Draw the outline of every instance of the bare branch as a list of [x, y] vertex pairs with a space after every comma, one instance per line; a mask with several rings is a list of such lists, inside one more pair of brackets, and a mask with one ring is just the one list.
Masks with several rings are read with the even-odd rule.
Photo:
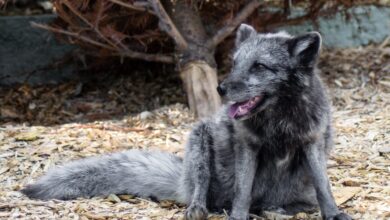
[[122, 57], [127, 57], [129, 58], [142, 60], [152, 62], [170, 63], [174, 63], [175, 61], [174, 57], [169, 55], [159, 54], [149, 54], [135, 51], [127, 50], [128, 51], [123, 51], [116, 53], [112, 54], [114, 55]]
[[232, 19], [212, 37], [212, 38], [207, 41], [206, 46], [209, 48], [214, 48], [233, 32], [237, 26], [241, 23], [255, 11], [260, 5], [260, 0], [252, 0], [246, 5], [244, 7], [236, 16]]
[[97, 33], [99, 37], [108, 43], [113, 47], [117, 48], [119, 51], [119, 47], [116, 44], [106, 37], [101, 33], [98, 26], [96, 26], [93, 24], [87, 19], [76, 9], [75, 9], [71, 3], [67, 1], [63, 1], [63, 4], [67, 6], [69, 10], [73, 12], [76, 16], [85, 22], [91, 28]]
[[110, 50], [114, 52], [113, 55], [115, 56], [128, 57], [130, 58], [143, 60], [152, 62], [173, 63], [174, 61], [174, 57], [172, 56], [160, 54], [149, 54], [130, 50], [120, 51], [118, 51], [118, 49], [108, 45], [99, 42], [89, 38], [81, 35], [78, 33], [76, 33], [45, 25], [33, 22], [30, 23], [34, 27], [45, 29], [55, 33], [58, 33], [73, 37], [88, 43], [105, 49]]
[[284, 0], [284, 15], [287, 17], [290, 13], [291, 12], [292, 0]]
[[155, 14], [159, 19], [159, 24], [160, 28], [173, 38], [179, 50], [183, 50], [187, 48], [188, 47], [188, 43], [187, 42], [177, 28], [159, 0], [149, 0], [148, 2], [153, 9], [155, 13]]
[[148, 128], [128, 127], [114, 126], [96, 125], [82, 124], [84, 125], [80, 125], [73, 127], [76, 128], [81, 128], [85, 129], [87, 128], [103, 130], [115, 131], [124, 132], [141, 132], [147, 130]]
[[116, 50], [116, 49], [112, 47], [107, 45], [83, 36], [78, 33], [76, 33], [53, 27], [52, 27], [48, 25], [40, 24], [35, 22], [31, 22], [32, 27], [42, 28], [43, 29], [48, 30], [52, 32], [67, 35], [73, 37], [74, 37], [81, 40], [96, 46], [98, 46], [105, 49], [112, 50]]

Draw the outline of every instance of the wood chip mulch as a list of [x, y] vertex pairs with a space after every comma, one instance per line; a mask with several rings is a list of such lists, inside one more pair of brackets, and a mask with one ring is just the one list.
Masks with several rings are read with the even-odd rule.
[[[127, 195], [111, 195], [105, 198], [80, 199], [72, 201], [40, 201], [30, 200], [18, 192], [24, 185], [32, 182], [49, 168], [67, 161], [95, 155], [135, 148], [146, 149], [159, 149], [182, 155], [186, 136], [196, 120], [185, 105], [180, 83], [172, 83], [169, 87], [159, 86], [154, 83], [135, 82], [130, 79], [108, 89], [94, 89], [81, 92], [78, 84], [65, 84], [58, 87], [39, 87], [33, 88], [24, 86], [0, 90], [1, 115], [0, 136], [0, 219], [182, 219], [184, 206], [167, 201], [156, 202]], [[323, 79], [328, 84], [334, 107], [335, 147], [328, 164], [330, 177], [337, 204], [356, 219], [390, 219], [390, 47], [385, 44], [381, 46], [370, 46], [363, 48], [328, 50], [323, 52], [319, 65]], [[312, 214], [300, 213], [295, 216], [284, 216], [269, 212], [251, 216], [260, 219], [319, 219], [318, 213]], [[209, 219], [223, 219], [225, 215], [212, 215]], [[152, 98], [144, 94], [154, 94]], [[142, 88], [148, 92], [142, 93]]]

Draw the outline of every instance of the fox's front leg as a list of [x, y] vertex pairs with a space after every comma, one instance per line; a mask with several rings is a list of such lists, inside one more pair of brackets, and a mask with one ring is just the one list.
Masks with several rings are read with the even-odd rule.
[[207, 219], [208, 212], [207, 209], [207, 193], [209, 189], [210, 173], [210, 150], [213, 140], [208, 127], [207, 124], [201, 124], [194, 129], [191, 134], [186, 148], [185, 159], [185, 169], [184, 173], [185, 177], [185, 184], [187, 193], [190, 193], [189, 198], [189, 205], [185, 212], [184, 218], [187, 220], [202, 220]]
[[339, 211], [331, 192], [330, 185], [327, 174], [326, 169], [326, 156], [324, 150], [325, 141], [323, 137], [320, 137], [316, 140], [305, 149], [306, 161], [305, 161], [310, 175], [311, 175], [316, 192], [319, 205], [321, 210], [322, 216], [324, 220], [351, 220], [352, 218], [346, 214]]
[[258, 149], [253, 149], [248, 146], [236, 146], [235, 149], [235, 191], [231, 215], [230, 214], [229, 220], [244, 220], [248, 219], [249, 211], [251, 205], [252, 199], [252, 188], [255, 176], [258, 163], [257, 159]]

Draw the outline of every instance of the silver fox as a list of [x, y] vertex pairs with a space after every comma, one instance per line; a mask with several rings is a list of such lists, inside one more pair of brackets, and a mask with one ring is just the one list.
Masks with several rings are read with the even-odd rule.
[[352, 218], [339, 210], [332, 195], [326, 171], [326, 161], [332, 146], [332, 134], [330, 106], [322, 84], [316, 72], [316, 64], [321, 44], [320, 34], [313, 32], [294, 37], [284, 32], [269, 34], [259, 34], [251, 26], [243, 24], [238, 28], [232, 73], [217, 87], [218, 92], [226, 103], [217, 114], [198, 123], [193, 129], [186, 147], [184, 160], [168, 153], [135, 150], [76, 161], [53, 169], [35, 183], [24, 188], [22, 192], [31, 198], [42, 199], [70, 199], [112, 194], [131, 194], [143, 197], [151, 197], [160, 200], [171, 199], [188, 205], [184, 218], [190, 220], [207, 219], [208, 211], [230, 210], [229, 219], [248, 219], [249, 211], [274, 210], [286, 213], [293, 213], [310, 210], [319, 206], [324, 220], [348, 220]]

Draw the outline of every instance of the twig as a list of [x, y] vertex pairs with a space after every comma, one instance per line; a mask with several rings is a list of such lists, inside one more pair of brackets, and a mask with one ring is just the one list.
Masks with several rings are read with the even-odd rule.
[[78, 128], [87, 128], [103, 130], [113, 131], [126, 132], [141, 132], [147, 130], [147, 128], [128, 128], [117, 126], [113, 126], [95, 125], [79, 125], [75, 127]]
[[34, 22], [31, 22], [31, 25], [34, 27], [45, 29], [53, 32], [62, 34], [74, 37], [89, 43], [103, 48], [116, 51], [116, 49], [110, 46], [108, 46], [99, 42], [83, 36], [77, 33], [71, 32], [57, 28], [49, 26], [50, 25], [45, 25]]
[[380, 44], [379, 48], [382, 49], [386, 47], [386, 45], [388, 45], [390, 41], [390, 35], [387, 37], [386, 37], [384, 41]]
[[45, 29], [53, 32], [62, 34], [74, 37], [89, 43], [103, 48], [116, 51], [116, 49], [110, 46], [108, 46], [99, 42], [83, 36], [77, 33], [71, 32], [57, 28], [49, 26], [50, 25], [45, 25], [34, 22], [31, 22], [31, 25], [34, 27]]
[[0, 203], [0, 209], [13, 208], [23, 206], [43, 206], [48, 207], [54, 209], [56, 208], [55, 204], [54, 204], [51, 202], [32, 201], [19, 201], [21, 202], [17, 202], [9, 203], [10, 202], [4, 203]]
[[174, 23], [167, 13], [160, 1], [161, 0], [149, 0], [148, 2], [151, 6], [154, 11], [156, 16], [159, 18], [159, 24], [160, 28], [173, 38], [179, 50], [183, 50], [187, 48], [188, 47], [188, 43], [187, 42], [179, 31]]
[[147, 12], [153, 14], [154, 14], [154, 12], [145, 7], [142, 7], [127, 3], [123, 2], [119, 0], [108, 0], [111, 1], [113, 3], [117, 4], [126, 8], [128, 8], [136, 11], [143, 12]]
[[[76, 15], [95, 31], [100, 37], [102, 39], [105, 41], [118, 51], [120, 51], [116, 54], [120, 54], [120, 56], [128, 57], [136, 59], [142, 59], [148, 61], [154, 61], [166, 63], [173, 63], [173, 58], [168, 56], [160, 55], [151, 55], [143, 53], [132, 51], [127, 47], [124, 45], [120, 43], [121, 48], [120, 48], [113, 42], [108, 38], [101, 33], [98, 25], [95, 25], [90, 22], [71, 5], [68, 1], [64, 1], [64, 4]], [[142, 6], [135, 6], [133, 7], [141, 8], [141, 7], [146, 9], [146, 7]], [[118, 0], [114, 0], [112, 1], [116, 1]]]
[[175, 60], [173, 56], [160, 54], [150, 54], [139, 52], [128, 50], [126, 51], [121, 51], [112, 55], [117, 56], [128, 57], [130, 58], [143, 60], [151, 62], [171, 63], [174, 63]]
[[[101, 38], [108, 43], [113, 47], [119, 50], [119, 49], [115, 43], [114, 43], [103, 35], [100, 31], [98, 26], [96, 26], [93, 24], [87, 19], [82, 15], [80, 14], [78, 10], [73, 7], [68, 1], [63, 1], [63, 4], [67, 6], [70, 11], [71, 11], [78, 17], [82, 20], [96, 32], [100, 38]], [[102, 7], [104, 7], [103, 5]]]
[[252, 0], [246, 5], [244, 7], [241, 11], [222, 28], [210, 39], [207, 41], [206, 46], [209, 48], [213, 48], [217, 46], [220, 43], [228, 36], [232, 33], [237, 26], [241, 23], [249, 16], [261, 5], [260, 0]]
[[291, 12], [292, 0], [284, 0], [284, 16], [288, 16], [290, 13]]
[[253, 214], [249, 213], [250, 218], [253, 219], [260, 219], [258, 220], [263, 219], [265, 219], [255, 214]]
[[62, 34], [70, 36], [99, 47], [110, 50], [116, 52], [112, 55], [117, 56], [127, 57], [135, 59], [139, 59], [147, 61], [156, 62], [169, 63], [173, 63], [174, 61], [174, 57], [172, 56], [160, 54], [150, 54], [129, 50], [121, 51], [117, 52], [119, 51], [116, 48], [106, 45], [94, 40], [79, 34], [56, 28], [46, 25], [40, 24], [33, 22], [31, 22], [32, 26], [48, 30], [53, 32]]

